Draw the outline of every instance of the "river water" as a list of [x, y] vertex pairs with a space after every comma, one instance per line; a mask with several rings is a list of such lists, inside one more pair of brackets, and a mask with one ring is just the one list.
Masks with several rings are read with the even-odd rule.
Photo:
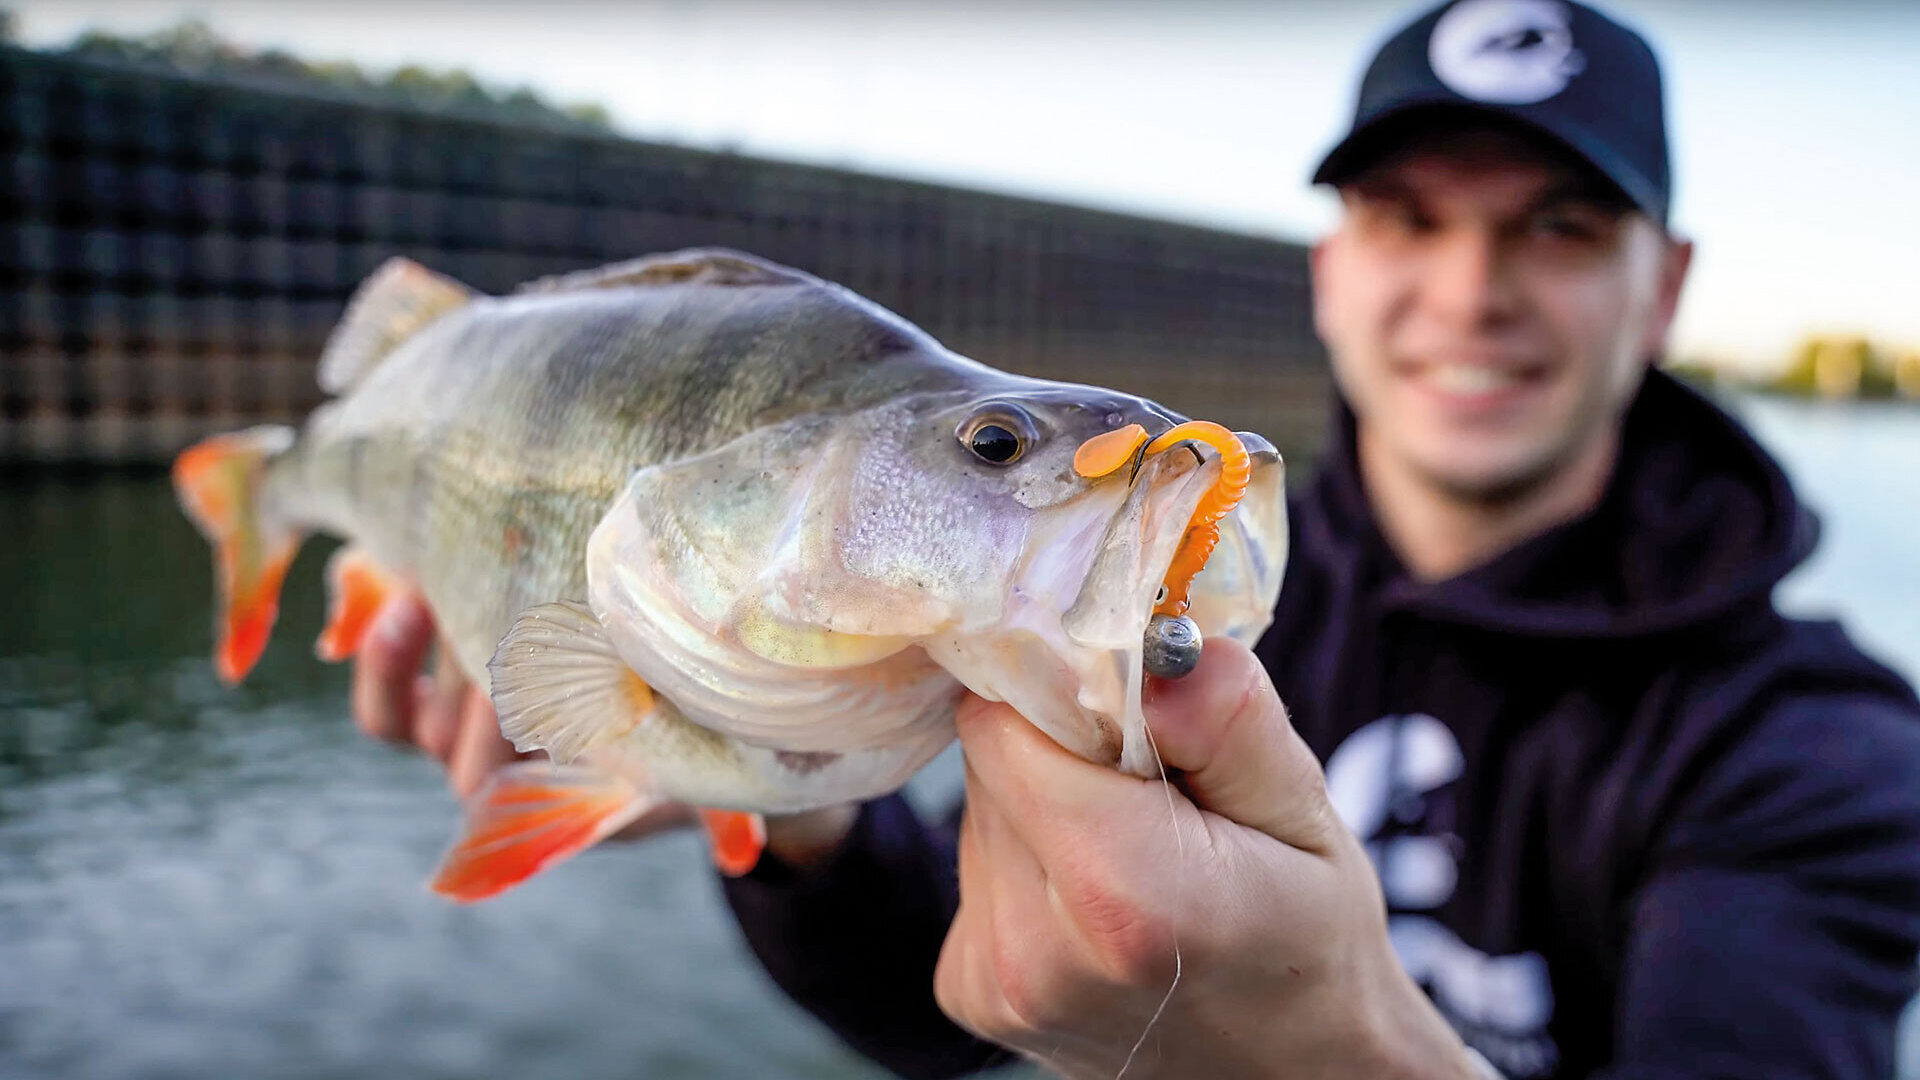
[[[0, 1076], [23, 1078], [179, 1078], [880, 1077], [772, 990], [737, 938], [695, 837], [684, 834], [592, 853], [492, 903], [456, 909], [422, 887], [459, 819], [433, 764], [359, 738], [345, 716], [344, 671], [315, 663], [301, 646], [319, 630], [321, 545], [303, 553], [291, 574], [276, 643], [245, 688], [220, 688], [208, 664], [208, 556], [155, 476], [0, 477], [0, 931]], [[1920, 678], [1920, 425], [1917, 409], [1749, 401], [1738, 404], [1828, 522], [1823, 551], [1781, 591], [1795, 612], [1840, 613], [1871, 651]], [[919, 783], [928, 798], [951, 786], [951, 769]], [[1920, 1053], [1909, 1053], [1904, 1075], [1920, 1080]]]

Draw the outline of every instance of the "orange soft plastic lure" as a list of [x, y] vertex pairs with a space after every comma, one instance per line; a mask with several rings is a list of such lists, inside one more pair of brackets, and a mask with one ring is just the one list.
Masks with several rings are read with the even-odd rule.
[[1181, 441], [1192, 440], [1212, 446], [1223, 455], [1219, 479], [1198, 503], [1164, 580], [1165, 593], [1155, 608], [1155, 613], [1178, 617], [1187, 611], [1192, 580], [1204, 568], [1220, 538], [1219, 522], [1243, 500], [1250, 482], [1252, 463], [1250, 455], [1234, 432], [1216, 423], [1205, 421], [1187, 421], [1160, 435], [1147, 446], [1147, 454], [1157, 453]]
[[1083, 478], [1096, 479], [1111, 474], [1131, 460], [1141, 444], [1148, 440], [1147, 431], [1140, 425], [1135, 423], [1089, 438], [1077, 448], [1074, 458], [1074, 469]]
[[[1180, 616], [1188, 609], [1191, 582], [1206, 564], [1219, 540], [1219, 522], [1244, 499], [1251, 477], [1251, 457], [1237, 436], [1225, 427], [1209, 421], [1187, 421], [1174, 427], [1146, 444], [1146, 454], [1157, 453], [1187, 439], [1211, 445], [1223, 455], [1220, 478], [1202, 498], [1190, 520], [1164, 580], [1164, 594], [1154, 608], [1156, 614]], [[1110, 474], [1131, 460], [1147, 437], [1145, 430], [1136, 423], [1090, 438], [1075, 451], [1074, 466], [1077, 474], [1093, 480]]]

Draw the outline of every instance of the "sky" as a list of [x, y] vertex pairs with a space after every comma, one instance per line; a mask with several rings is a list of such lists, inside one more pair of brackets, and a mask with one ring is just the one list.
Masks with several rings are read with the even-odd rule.
[[[1306, 183], [1314, 164], [1344, 129], [1369, 51], [1423, 6], [1385, 0], [1231, 2], [1122, 0], [608, 0], [287, 3], [282, 0], [3, 0], [27, 45], [61, 44], [87, 26], [139, 33], [197, 15], [233, 41], [383, 70], [411, 62], [467, 69], [496, 86], [530, 85], [553, 100], [601, 102], [626, 134], [1026, 195], [1308, 241], [1333, 222], [1334, 200]], [[1808, 332], [1859, 332], [1889, 346], [1920, 349], [1920, 4], [1907, 0], [1829, 0], [1799, 4], [1702, 0], [1615, 0], [1607, 9], [1650, 36], [1666, 68], [1676, 184], [1674, 227], [1699, 245], [1673, 351], [1763, 368], [1778, 364]]]

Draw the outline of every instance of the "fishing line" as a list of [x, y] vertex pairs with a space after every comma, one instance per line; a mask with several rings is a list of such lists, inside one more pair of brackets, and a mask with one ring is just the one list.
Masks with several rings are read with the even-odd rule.
[[1145, 1042], [1152, 1029], [1162, 1016], [1181, 980], [1183, 973], [1183, 960], [1178, 937], [1178, 916], [1183, 908], [1184, 883], [1186, 864], [1184, 834], [1179, 826], [1176, 806], [1172, 797], [1172, 786], [1150, 727], [1143, 725], [1150, 749], [1155, 759], [1162, 783], [1176, 844], [1178, 872], [1176, 873], [1173, 912], [1173, 938], [1175, 969], [1172, 982], [1123, 1062], [1114, 1080], [1122, 1079]]

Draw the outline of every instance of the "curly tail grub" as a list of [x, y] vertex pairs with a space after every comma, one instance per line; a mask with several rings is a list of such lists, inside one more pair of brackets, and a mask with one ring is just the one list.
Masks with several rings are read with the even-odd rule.
[[1252, 458], [1236, 435], [1222, 425], [1206, 421], [1187, 421], [1167, 431], [1147, 445], [1146, 453], [1154, 454], [1187, 439], [1211, 445], [1222, 453], [1222, 469], [1217, 483], [1201, 498], [1168, 570], [1164, 596], [1156, 606], [1154, 613], [1180, 617], [1187, 610], [1192, 579], [1204, 568], [1220, 538], [1219, 523], [1244, 498], [1251, 478]]

